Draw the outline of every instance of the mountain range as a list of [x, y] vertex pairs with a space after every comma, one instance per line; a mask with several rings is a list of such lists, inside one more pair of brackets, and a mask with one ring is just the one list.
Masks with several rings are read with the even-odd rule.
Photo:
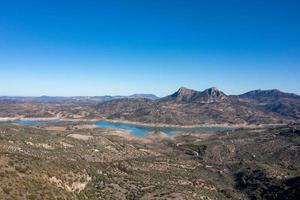
[[271, 90], [255, 90], [239, 95], [228, 95], [215, 87], [209, 88], [203, 91], [199, 91], [181, 87], [175, 92], [165, 97], [160, 98], [151, 94], [136, 94], [128, 96], [91, 96], [57, 97], [46, 96], [36, 97], [0, 97], [0, 115], [4, 117], [10, 116], [49, 117], [60, 116], [66, 118], [86, 118], [90, 119], [99, 118], [103, 118], [117, 120], [123, 120], [135, 122], [161, 124], [183, 125], [216, 124], [240, 125], [257, 124], [283, 124], [300, 121], [300, 96], [295, 94], [283, 92], [275, 89]]
[[300, 96], [294, 94], [282, 92], [278, 90], [254, 90], [241, 95], [228, 95], [214, 87], [202, 91], [198, 91], [182, 87], [174, 93], [165, 97], [153, 100], [153, 99], [138, 98], [136, 99], [118, 99], [102, 102], [97, 105], [97, 111], [100, 116], [112, 119], [124, 120], [148, 123], [159, 123], [183, 125], [208, 124], [278, 124], [299, 121], [300, 117]]

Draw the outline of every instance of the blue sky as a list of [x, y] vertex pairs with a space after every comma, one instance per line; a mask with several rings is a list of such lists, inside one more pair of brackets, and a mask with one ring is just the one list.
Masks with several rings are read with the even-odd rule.
[[27, 96], [50, 95], [66, 96], [79, 95], [125, 95], [135, 93], [152, 93], [163, 96], [173, 92], [181, 86], [202, 90], [214, 85], [229, 94], [237, 94], [258, 88], [265, 89], [277, 88], [289, 92], [300, 94], [300, 1], [293, 0], [244, 0], [213, 0], [209, 1], [193, 0], [117, 0], [111, 1], [91, 0], [87, 1], [81, 0], [21, 1], [12, 0], [0, 2], [0, 95], [23, 95]]

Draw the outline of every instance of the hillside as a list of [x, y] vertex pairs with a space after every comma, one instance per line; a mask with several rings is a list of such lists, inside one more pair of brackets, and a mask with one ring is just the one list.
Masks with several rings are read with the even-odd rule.
[[53, 126], [26, 127], [9, 124], [0, 124], [0, 199], [15, 200], [56, 199], [85, 200], [108, 199], [175, 199], [181, 200], [222, 199], [268, 199], [272, 200], [295, 199], [299, 194], [300, 158], [299, 149], [300, 129], [299, 125], [254, 129], [239, 129], [234, 131], [209, 133], [197, 132], [182, 132], [170, 137], [158, 132], [150, 133], [148, 137], [140, 138], [120, 130], [95, 128], [73, 124]]
[[181, 87], [178, 91], [168, 96], [155, 100], [142, 101], [140, 100], [114, 100], [98, 104], [97, 111], [101, 116], [113, 119], [117, 119], [134, 121], [148, 123], [160, 123], [186, 125], [201, 124], [261, 124], [284, 123], [292, 121], [298, 121], [300, 118], [300, 99], [298, 95], [283, 93], [277, 94], [273, 92], [263, 91], [257, 92], [253, 91], [239, 96], [229, 96], [214, 87], [207, 89], [202, 92]]
[[258, 107], [270, 112], [277, 113], [284, 117], [296, 119], [300, 119], [300, 96], [290, 93], [285, 93], [281, 91], [274, 89], [272, 90], [256, 90], [237, 96], [242, 100], [250, 101], [253, 105], [254, 104]]
[[227, 96], [221, 91], [214, 87], [208, 89], [202, 92], [197, 91], [183, 87], [182, 86], [179, 90], [172, 94], [159, 100], [161, 102], [183, 103], [206, 103], [221, 102], [227, 100], [228, 100]]
[[241, 95], [228, 95], [214, 87], [202, 91], [198, 91], [182, 87], [174, 93], [158, 99], [151, 95], [138, 94], [125, 97], [122, 96], [82, 97], [46, 97], [33, 98], [5, 97], [0, 98], [0, 117], [52, 117], [84, 119], [105, 118], [117, 120], [126, 120], [136, 122], [184, 125], [213, 124], [227, 124], [231, 125], [252, 124], [281, 124], [293, 122], [298, 122], [300, 119], [300, 97], [295, 94], [285, 93], [278, 90], [254, 90]]

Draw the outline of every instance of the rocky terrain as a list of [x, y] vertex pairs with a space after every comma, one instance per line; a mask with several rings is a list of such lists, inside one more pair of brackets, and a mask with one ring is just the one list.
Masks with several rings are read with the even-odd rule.
[[92, 97], [82, 97], [78, 99], [59, 97], [42, 97], [33, 99], [29, 98], [22, 99], [12, 97], [8, 98], [0, 97], [0, 118], [13, 117], [41, 118], [84, 119], [102, 119], [123, 120], [135, 122], [157, 124], [182, 125], [199, 125], [204, 124], [213, 125], [217, 124], [222, 125], [250, 125], [273, 124], [283, 124], [300, 121], [300, 95], [285, 93], [278, 90], [256, 90], [240, 95], [227, 95], [221, 91], [214, 87], [201, 92], [182, 87], [174, 93], [168, 96], [158, 99], [151, 95], [133, 95], [126, 97], [118, 96], [112, 97], [108, 96], [104, 96], [100, 98]]
[[221, 91], [214, 87], [200, 92], [182, 87], [175, 93], [157, 100], [135, 99], [121, 99], [100, 103], [97, 107], [97, 114], [110, 119], [117, 119], [140, 122], [147, 123], [159, 123], [183, 125], [206, 124], [282, 124], [294, 121], [299, 121], [300, 117], [300, 98], [298, 95], [285, 93], [275, 90], [269, 90], [263, 91], [259, 90], [250, 92], [242, 95], [232, 96], [228, 96]]
[[0, 103], [0, 118], [28, 117], [31, 118], [49, 118], [53, 117], [68, 118], [84, 118], [90, 115], [94, 112], [95, 104], [89, 102], [87, 103], [82, 103], [76, 102], [78, 103], [66, 102], [59, 103], [53, 102], [49, 103], [27, 102], [23, 102], [8, 101]]
[[[105, 199], [197, 199], [201, 200], [218, 199], [265, 199], [269, 200], [298, 199], [300, 188], [300, 127], [299, 123], [300, 99], [298, 95], [286, 93], [276, 90], [256, 90], [240, 95], [227, 95], [216, 88], [210, 88], [202, 92], [180, 87], [174, 94], [158, 99], [151, 99], [138, 95], [131, 98], [118, 98], [111, 100], [98, 101], [87, 99], [82, 101], [42, 98], [43, 100], [0, 99], [0, 199], [10, 200], [60, 199], [78, 199], [82, 200]], [[152, 132], [144, 137], [135, 136], [128, 132], [114, 129], [97, 128], [88, 121], [92, 119], [108, 119], [157, 124], [168, 124], [185, 125], [208, 124], [237, 125], [263, 125], [261, 126], [245, 126], [231, 131], [211, 132], [183, 131], [170, 136], [160, 132]], [[34, 126], [21, 126], [5, 120], [14, 118], [69, 119], [80, 119], [62, 123]]]
[[299, 119], [300, 117], [300, 106], [299, 102], [300, 100], [300, 96], [293, 94], [289, 93], [285, 93], [278, 90], [265, 90], [267, 91], [260, 90], [256, 90], [244, 94], [239, 96], [238, 96], [240, 100], [244, 100], [254, 104], [261, 108], [270, 112], [273, 112], [278, 113], [283, 116], [289, 117], [290, 118]]
[[182, 132], [172, 136], [168, 136], [159, 132], [152, 132], [147, 137], [141, 138], [120, 130], [93, 128], [88, 125], [75, 124], [69, 125], [29, 127], [10, 124], [0, 124], [0, 199], [14, 200], [19, 199], [132, 199], [295, 199], [299, 196], [300, 188], [299, 182], [300, 174], [300, 126], [295, 124], [285, 126], [255, 129], [238, 129], [233, 131], [209, 133], [189, 132]]

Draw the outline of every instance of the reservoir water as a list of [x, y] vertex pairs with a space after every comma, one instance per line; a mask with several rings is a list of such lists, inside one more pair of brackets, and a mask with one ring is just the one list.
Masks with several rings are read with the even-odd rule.
[[[191, 128], [183, 127], [169, 127], [153, 126], [139, 125], [127, 123], [121, 123], [105, 121], [98, 121], [94, 122], [97, 127], [104, 128], [109, 128], [126, 130], [131, 132], [136, 135], [140, 136], [144, 136], [148, 134], [153, 131], [158, 131], [166, 133], [167, 135], [171, 135], [177, 132], [183, 132], [181, 131], [190, 132], [210, 132], [221, 131], [232, 130], [232, 128], [220, 127], [201, 127], [203, 126], [195, 127], [189, 127]], [[15, 123], [22, 125], [29, 126], [50, 125], [57, 125], [65, 122], [66, 121], [56, 120], [45, 121], [33, 120], [19, 120]]]
[[193, 131], [212, 132], [219, 131], [232, 130], [231, 128], [219, 127], [193, 127], [189, 128], [185, 127], [168, 127], [152, 126], [140, 125], [125, 123], [120, 123], [104, 121], [100, 121], [96, 122], [97, 127], [108, 128], [113, 128], [127, 130], [139, 136], [144, 136], [153, 131], [158, 131], [166, 133], [167, 135], [171, 135], [177, 132], [182, 131], [190, 132]]
[[14, 122], [20, 125], [29, 126], [36, 126], [47, 125], [58, 124], [62, 122], [59, 120], [18, 120]]

